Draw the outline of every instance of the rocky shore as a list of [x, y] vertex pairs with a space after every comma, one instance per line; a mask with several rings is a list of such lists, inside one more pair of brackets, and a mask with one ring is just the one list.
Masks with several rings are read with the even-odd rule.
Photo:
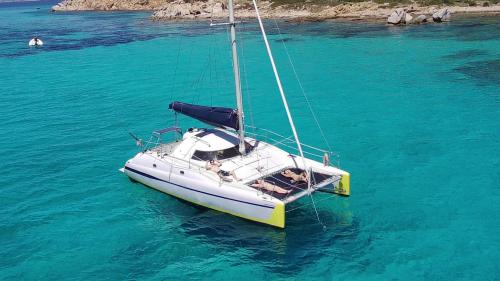
[[131, 11], [140, 10], [157, 10], [162, 8], [169, 3], [164, 0], [65, 0], [57, 4], [52, 7], [52, 11], [58, 12], [65, 11], [108, 11], [127, 10]]
[[[65, 0], [51, 8], [54, 12], [67, 11], [83, 11], [98, 10], [103, 11], [126, 10], [153, 10], [152, 20], [169, 20], [221, 18], [227, 17], [227, 10], [226, 1], [214, 0], [119, 0]], [[412, 14], [415, 18], [422, 15], [430, 16], [444, 7], [435, 5], [423, 6], [416, 3], [395, 5], [387, 3], [381, 4], [370, 1], [351, 3], [344, 3], [336, 5], [317, 5], [313, 4], [293, 5], [275, 5], [268, 1], [259, 1], [259, 7], [264, 18], [276, 18], [313, 21], [337, 18], [366, 19], [386, 19], [398, 8], [403, 9], [406, 14]], [[500, 4], [492, 4], [484, 2], [474, 2], [475, 5], [467, 4], [446, 7], [450, 13], [463, 13], [500, 14]], [[248, 18], [255, 17], [251, 1], [236, 1], [235, 8], [237, 18]]]

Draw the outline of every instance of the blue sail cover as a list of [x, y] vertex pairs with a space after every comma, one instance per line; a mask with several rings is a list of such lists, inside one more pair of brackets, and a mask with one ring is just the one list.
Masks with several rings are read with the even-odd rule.
[[228, 127], [237, 130], [239, 129], [239, 125], [237, 113], [235, 109], [220, 107], [213, 107], [196, 105], [180, 102], [175, 101], [170, 104], [168, 108], [175, 111], [196, 119], [213, 126], [218, 127]]

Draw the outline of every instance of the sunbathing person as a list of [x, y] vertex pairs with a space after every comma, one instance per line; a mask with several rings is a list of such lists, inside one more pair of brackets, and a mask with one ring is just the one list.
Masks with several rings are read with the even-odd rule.
[[290, 178], [292, 179], [292, 183], [297, 182], [301, 182], [299, 181], [306, 182], [307, 184], [308, 180], [307, 175], [304, 171], [299, 174], [294, 173], [294, 172], [289, 169], [286, 170], [282, 172], [281, 171], [281, 175], [286, 176], [284, 177]]
[[239, 180], [236, 176], [234, 172], [235, 171], [227, 172], [229, 171], [225, 171], [220, 168], [222, 165], [219, 161], [215, 160], [211, 160], [209, 161], [208, 161], [205, 168], [210, 171], [212, 171], [216, 173], [222, 179], [226, 181], [230, 181], [232, 180], [228, 177], [232, 176], [235, 180]]
[[222, 165], [219, 161], [215, 160], [208, 160], [206, 164], [206, 169], [214, 172], [217, 173], [220, 171], [220, 166]]
[[267, 182], [261, 179], [257, 179], [255, 183], [251, 184], [252, 187], [261, 188], [265, 189], [269, 191], [276, 192], [282, 194], [287, 194], [291, 192], [293, 190], [287, 190], [282, 188], [278, 186]]

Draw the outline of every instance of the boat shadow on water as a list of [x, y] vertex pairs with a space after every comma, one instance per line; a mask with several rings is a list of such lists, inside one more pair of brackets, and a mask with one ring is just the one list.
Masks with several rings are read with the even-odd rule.
[[[200, 210], [196, 215], [188, 218], [180, 225], [179, 230], [189, 237], [195, 237], [201, 243], [210, 244], [224, 252], [240, 252], [244, 254], [239, 262], [244, 263], [248, 262], [257, 263], [271, 271], [283, 274], [294, 274], [304, 269], [307, 265], [315, 263], [326, 256], [336, 259], [350, 259], [368, 247], [365, 243], [359, 243], [360, 224], [349, 210], [326, 210], [327, 207], [317, 210], [322, 223], [319, 223], [312, 208], [300, 208], [291, 212], [287, 213], [287, 225], [284, 230], [235, 217], [179, 200]], [[346, 257], [345, 253], [349, 253]]]

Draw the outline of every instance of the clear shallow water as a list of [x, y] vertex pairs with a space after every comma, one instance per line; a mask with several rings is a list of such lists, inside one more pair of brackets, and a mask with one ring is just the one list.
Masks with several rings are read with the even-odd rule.
[[[245, 279], [382, 280], [499, 280], [500, 187], [500, 124], [500, 18], [460, 18], [448, 24], [397, 28], [367, 23], [326, 22], [299, 25], [280, 23], [282, 37], [268, 24], [274, 49], [302, 139], [314, 145], [323, 146], [288, 63], [281, 41], [284, 41], [327, 137], [341, 157], [342, 167], [352, 173], [352, 197], [329, 199], [318, 204], [320, 217], [327, 227], [324, 232], [310, 207], [287, 213], [287, 229], [281, 230], [255, 224], [213, 211], [197, 208], [129, 181], [116, 170], [137, 151], [127, 132], [131, 131], [145, 138], [153, 130], [169, 125], [173, 117], [166, 107], [171, 100], [232, 106], [233, 102], [230, 57], [225, 30], [208, 28], [204, 23], [155, 24], [147, 20], [148, 13], [47, 13], [47, 4], [0, 6], [0, 123], [0, 166], [3, 172], [0, 182], [0, 279], [109, 280], [135, 279], [156, 280], [180, 278], [224, 280]], [[247, 121], [289, 135], [289, 131], [262, 44], [253, 23], [242, 26], [242, 65], [245, 69]], [[26, 42], [36, 34], [47, 43], [42, 49], [29, 49]], [[183, 126], [198, 125], [195, 121], [181, 119]]]

